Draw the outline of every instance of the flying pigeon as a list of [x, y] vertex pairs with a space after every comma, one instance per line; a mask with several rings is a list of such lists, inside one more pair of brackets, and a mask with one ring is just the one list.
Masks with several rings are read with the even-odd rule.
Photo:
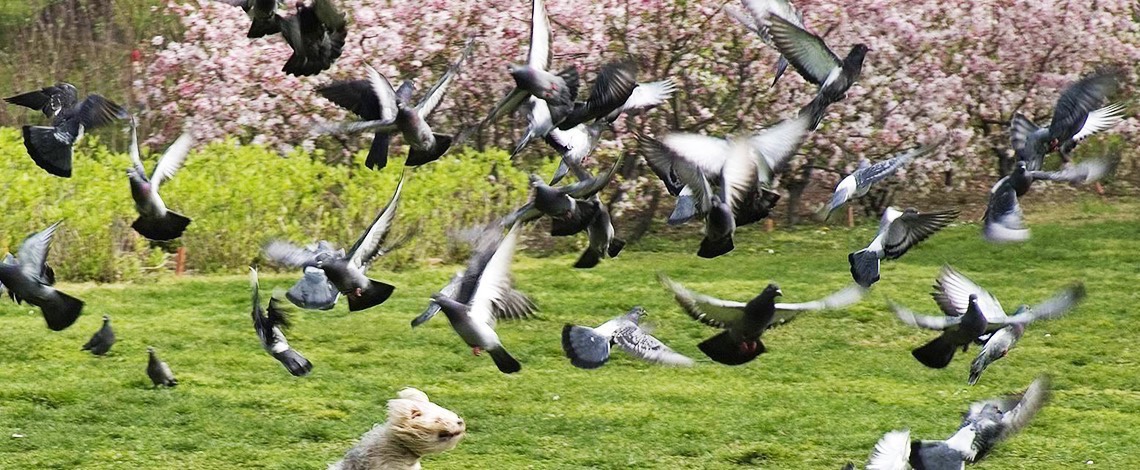
[[780, 52], [805, 80], [819, 86], [819, 93], [809, 106], [813, 111], [810, 115], [814, 116], [811, 129], [816, 129], [823, 116], [823, 110], [830, 105], [843, 99], [847, 91], [858, 79], [868, 47], [861, 43], [853, 45], [846, 57], [841, 60], [831, 51], [820, 37], [806, 31], [802, 26], [779, 15], [777, 11], [769, 10], [760, 23], [768, 32], [776, 49]]
[[[305, 266], [303, 270], [302, 278], [297, 281], [285, 294], [286, 299], [300, 308], [316, 310], [330, 310], [335, 306], [340, 294], [336, 287], [330, 283], [324, 271], [314, 266]], [[344, 256], [343, 250], [338, 250], [329, 242], [324, 239], [303, 248], [315, 257], [325, 253], [331, 256]]]
[[543, 140], [562, 157], [559, 165], [550, 181], [551, 186], [558, 184], [570, 171], [571, 166], [583, 166], [586, 159], [598, 145], [602, 131], [611, 125], [602, 119], [589, 124], [581, 124], [567, 131], [556, 129], [551, 130]]
[[901, 211], [889, 206], [884, 212], [877, 235], [867, 248], [849, 254], [850, 269], [855, 282], [868, 288], [880, 279], [880, 259], [898, 259], [911, 248], [951, 223], [960, 213], [956, 210], [948, 210], [926, 213], [921, 213], [911, 207]]
[[256, 267], [250, 267], [250, 278], [252, 293], [252, 318], [254, 328], [265, 351], [278, 361], [294, 376], [305, 376], [312, 370], [312, 364], [298, 352], [290, 347], [283, 332], [290, 327], [289, 319], [276, 297], [271, 296], [267, 314], [261, 307], [259, 295], [259, 286]]
[[[978, 311], [986, 322], [983, 331], [975, 336], [975, 340], [1013, 324], [1027, 325], [1037, 320], [1057, 318], [1065, 314], [1083, 300], [1086, 294], [1083, 284], [1078, 283], [1065, 288], [1049, 299], [1035, 306], [1022, 306], [1013, 313], [1008, 315], [993, 295], [947, 264], [942, 269], [934, 287], [935, 291], [932, 296], [945, 316], [934, 316], [918, 315], [899, 305], [891, 304], [892, 309], [901, 321], [912, 326], [939, 331], [961, 330], [972, 327], [963, 325], [970, 307], [970, 298], [974, 298]], [[927, 367], [938, 368], [945, 367], [953, 357], [953, 347], [949, 351], [932, 345], [930, 354], [916, 355]], [[963, 347], [969, 343], [959, 344]]]
[[97, 94], [90, 94], [82, 102], [78, 101], [76, 88], [72, 84], [62, 82], [42, 89], [6, 98], [7, 102], [43, 112], [52, 122], [52, 126], [23, 126], [23, 139], [29, 154], [35, 163], [52, 175], [68, 178], [72, 175], [72, 147], [86, 131], [111, 123], [115, 119], [123, 119], [128, 117], [126, 109]]
[[313, 0], [309, 7], [299, 0], [296, 6], [297, 10], [296, 14], [279, 20], [278, 25], [284, 39], [294, 52], [282, 69], [287, 74], [297, 76], [307, 76], [316, 75], [330, 67], [340, 57], [347, 35], [347, 21], [344, 13], [338, 11], [332, 0]]
[[165, 241], [179, 238], [190, 223], [191, 219], [168, 209], [159, 194], [159, 187], [163, 182], [172, 178], [174, 174], [183, 164], [194, 142], [190, 133], [183, 133], [167, 150], [160, 159], [148, 180], [139, 153], [135, 118], [131, 117], [130, 121], [131, 135], [130, 156], [134, 165], [127, 172], [131, 193], [139, 218], [132, 223], [132, 227], [140, 234], [151, 240]]
[[1122, 121], [1124, 108], [1123, 103], [1104, 104], [1108, 96], [1115, 92], [1122, 77], [1122, 71], [1114, 69], [1101, 69], [1066, 87], [1057, 101], [1050, 124], [1042, 129], [1021, 113], [1015, 113], [1011, 121], [1010, 141], [1018, 161], [1027, 163], [1027, 169], [1032, 171], [1041, 169], [1045, 156], [1054, 150], [1059, 149], [1064, 163], [1069, 161], [1068, 155], [1078, 142], [1096, 133], [1107, 130]]
[[616, 345], [629, 354], [647, 362], [678, 366], [693, 366], [693, 360], [676, 352], [642, 329], [640, 322], [646, 315], [645, 309], [638, 305], [627, 313], [609, 320], [595, 328], [566, 324], [562, 332], [562, 343], [563, 349], [573, 365], [585, 369], [594, 369], [602, 366], [610, 359], [611, 345]]
[[640, 85], [636, 79], [638, 67], [635, 61], [628, 59], [622, 59], [605, 64], [598, 73], [587, 100], [583, 102], [575, 102], [571, 111], [561, 122], [557, 123], [559, 130], [569, 130], [578, 125], [601, 119], [606, 119], [610, 116], [619, 114], [633, 95], [635, 91]]
[[[521, 371], [521, 364], [506, 351], [494, 329], [498, 312], [512, 312], [519, 317], [529, 316], [536, 308], [527, 297], [514, 295], [510, 273], [511, 262], [517, 243], [519, 225], [517, 222], [495, 247], [483, 246], [476, 252], [463, 275], [458, 294], [454, 298], [437, 292], [430, 298], [439, 305], [452, 327], [477, 357], [483, 351], [487, 351], [500, 371], [507, 374]], [[489, 248], [492, 254], [487, 258]]]
[[829, 215], [848, 201], [866, 195], [870, 189], [872, 185], [892, 175], [916, 158], [928, 154], [939, 147], [945, 141], [940, 141], [932, 145], [919, 146], [897, 154], [888, 159], [877, 162], [872, 165], [867, 159], [861, 159], [856, 170], [842, 180], [836, 187], [827, 209]]
[[314, 267], [323, 271], [331, 283], [343, 294], [347, 297], [350, 311], [364, 310], [380, 304], [387, 300], [394, 290], [394, 286], [368, 278], [366, 274], [373, 260], [392, 250], [382, 246], [394, 221], [401, 191], [404, 181], [402, 177], [392, 198], [361, 237], [346, 254], [339, 252], [327, 252], [316, 253], [280, 240], [271, 241], [265, 248], [266, 255], [277, 262], [294, 267]]
[[533, 193], [530, 201], [505, 218], [502, 223], [506, 227], [516, 222], [527, 223], [538, 219], [545, 215], [551, 217], [551, 236], [570, 236], [586, 230], [599, 211], [601, 203], [593, 197], [610, 182], [622, 163], [621, 156], [607, 172], [590, 177], [581, 173], [578, 177], [587, 177], [576, 183], [555, 187], [547, 185], [536, 174], [530, 177]]
[[[758, 35], [765, 44], [776, 47], [767, 28], [761, 26], [764, 17], [770, 12], [790, 22], [801, 29], [805, 29], [802, 12], [786, 0], [741, 0], [748, 13], [746, 14], [733, 8], [726, 8], [727, 12], [747, 29]], [[775, 75], [771, 86], [775, 86], [785, 71], [788, 65], [788, 59], [781, 53], [775, 68]]]
[[173, 387], [178, 384], [177, 380], [174, 376], [168, 364], [158, 358], [154, 348], [148, 346], [147, 350], [149, 358], [146, 371], [153, 384], [153, 388], [157, 388], [158, 386]]
[[594, 200], [598, 208], [597, 213], [586, 229], [589, 242], [588, 246], [576, 262], [573, 267], [581, 269], [586, 269], [594, 267], [605, 257], [615, 258], [625, 246], [625, 241], [616, 237], [614, 227], [608, 210], [595, 195]]
[[544, 0], [533, 0], [530, 41], [526, 65], [509, 65], [508, 70], [517, 85], [493, 109], [480, 127], [492, 123], [502, 116], [515, 110], [530, 96], [545, 102], [553, 125], [560, 123], [573, 109], [578, 87], [578, 74], [576, 68], [570, 67], [554, 75], [546, 70], [550, 62], [551, 29], [546, 13]]
[[105, 355], [116, 341], [115, 335], [110, 323], [110, 317], [107, 315], [103, 315], [103, 323], [100, 329], [80, 348], [85, 351], [89, 351], [93, 354], [99, 356]]
[[986, 368], [994, 362], [1006, 356], [1024, 333], [1025, 324], [1014, 323], [1006, 326], [992, 334], [979, 351], [978, 355], [971, 364], [968, 385], [975, 385]]
[[911, 440], [909, 430], [889, 432], [875, 445], [866, 468], [870, 470], [901, 470], [914, 469], [937, 470], [960, 470], [968, 463], [978, 462], [997, 444], [1015, 434], [1025, 427], [1047, 401], [1049, 394], [1049, 379], [1043, 376], [1035, 380], [1023, 394], [987, 400], [971, 404], [958, 430], [946, 440]]
[[698, 344], [699, 349], [716, 362], [728, 365], [746, 364], [767, 350], [760, 339], [765, 330], [785, 323], [795, 318], [801, 311], [843, 308], [860, 300], [867, 291], [863, 287], [852, 285], [819, 300], [805, 303], [776, 303], [776, 297], [783, 294], [777, 284], [769, 284], [762, 292], [747, 303], [718, 299], [691, 291], [659, 272], [658, 280], [674, 294], [675, 299], [692, 318], [712, 327], [723, 329], [723, 332]]
[[1028, 240], [1030, 233], [1024, 222], [1024, 217], [1018, 199], [1028, 192], [1033, 182], [1039, 180], [1064, 181], [1073, 184], [1083, 184], [1099, 180], [1112, 173], [1120, 159], [1119, 154], [1103, 158], [1088, 159], [1069, 165], [1058, 171], [1029, 170], [1029, 162], [1018, 161], [1012, 173], [1002, 178], [992, 187], [983, 220], [983, 236], [986, 240], [997, 243], [1008, 242], [1019, 242]]
[[277, 13], [278, 0], [215, 0], [217, 1], [242, 8], [252, 21], [251, 26], [247, 34], [248, 38], [258, 38], [269, 35], [280, 33], [279, 22], [283, 20]]
[[[941, 335], [922, 346], [913, 350], [912, 355], [920, 362], [928, 367], [935, 368], [944, 368], [951, 362], [956, 350], [960, 348], [965, 352], [970, 344], [987, 332], [988, 323], [985, 316], [978, 307], [978, 294], [971, 294], [968, 298], [968, 307], [965, 313], [959, 317], [954, 317], [958, 321], [953, 325], [943, 329]], [[905, 315], [900, 308], [895, 308], [899, 318], [905, 320]]]
[[366, 66], [369, 79], [335, 82], [317, 89], [318, 93], [338, 105], [370, 121], [349, 124], [346, 128], [354, 131], [369, 130], [376, 132], [366, 163], [366, 167], [380, 169], [387, 165], [387, 146], [392, 132], [400, 131], [409, 146], [409, 152], [406, 162], [407, 166], [418, 166], [437, 160], [451, 147], [453, 140], [451, 135], [434, 133], [426, 121], [438, 106], [451, 83], [455, 78], [474, 46], [474, 38], [469, 38], [460, 56], [413, 108], [410, 101], [414, 86], [410, 81], [405, 82], [398, 90], [394, 90], [387, 78], [370, 66]]
[[14, 263], [6, 261], [0, 263], [0, 280], [14, 300], [27, 302], [40, 308], [48, 327], [54, 331], [60, 331], [69, 327], [77, 320], [81, 313], [84, 305], [82, 301], [53, 288], [54, 275], [46, 265], [46, 260], [53, 235], [62, 222], [57, 222], [40, 232], [31, 235], [25, 239], [17, 253]]

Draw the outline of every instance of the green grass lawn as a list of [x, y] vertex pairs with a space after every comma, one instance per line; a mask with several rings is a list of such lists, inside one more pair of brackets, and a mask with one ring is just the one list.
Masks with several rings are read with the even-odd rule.
[[[425, 459], [426, 468], [787, 468], [836, 469], [849, 459], [862, 465], [875, 442], [886, 431], [908, 427], [916, 438], [948, 438], [970, 401], [1022, 390], [1041, 372], [1053, 374], [1054, 398], [1023, 433], [996, 448], [979, 469], [1140, 468], [1140, 333], [1134, 314], [1140, 292], [1140, 204], [1109, 205], [1091, 197], [1062, 207], [1027, 207], [1035, 239], [1021, 246], [986, 245], [973, 222], [951, 227], [897, 261], [883, 264], [882, 280], [862, 303], [846, 310], [811, 313], [765, 335], [769, 353], [742, 367], [712, 364], [695, 346], [715, 331], [686, 317], [654, 279], [658, 269], [697, 291], [745, 301], [774, 279], [790, 303], [818, 298], [850, 282], [845, 256], [874, 237], [870, 223], [852, 230], [807, 228], [765, 234], [752, 226], [739, 232], [736, 252], [712, 261], [695, 258], [696, 236], [652, 238], [590, 271], [570, 270], [576, 254], [539, 259], [520, 253], [515, 266], [517, 285], [542, 308], [537, 319], [498, 325], [504, 344], [524, 365], [520, 374], [500, 375], [488, 357], [474, 358], [442, 316], [413, 331], [408, 324], [456, 266], [391, 273], [375, 268], [372, 276], [399, 286], [395, 296], [377, 309], [349, 314], [343, 302], [332, 312], [298, 312], [289, 342], [316, 364], [310, 377], [295, 379], [261, 349], [250, 324], [247, 274], [163, 279], [127, 285], [61, 284], [60, 288], [87, 301], [84, 317], [63, 333], [48, 332], [38, 312], [3, 301], [0, 310], [0, 468], [319, 468], [338, 459], [373, 423], [385, 420], [385, 402], [402, 387], [415, 386], [468, 421], [468, 437], [453, 451]], [[1010, 356], [993, 365], [974, 388], [965, 385], [972, 348], [943, 371], [924, 368], [908, 354], [933, 334], [904, 327], [884, 307], [887, 298], [931, 314], [937, 310], [928, 293], [941, 264], [950, 263], [994, 293], [1008, 307], [1039, 301], [1073, 280], [1084, 280], [1089, 299], [1066, 318], [1032, 325]], [[619, 354], [600, 370], [577, 370], [563, 357], [558, 336], [564, 322], [595, 325], [636, 305], [646, 306], [658, 338], [699, 362], [691, 369], [656, 368]], [[120, 341], [105, 359], [80, 352], [80, 345], [99, 327], [101, 314], [111, 314]], [[155, 346], [181, 381], [173, 390], [152, 390], [145, 373], [147, 345]], [[289, 287], [294, 274], [262, 274], [262, 288]]]

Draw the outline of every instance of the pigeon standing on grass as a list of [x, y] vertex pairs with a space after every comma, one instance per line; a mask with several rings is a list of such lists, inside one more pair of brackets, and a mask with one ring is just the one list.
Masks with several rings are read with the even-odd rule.
[[60, 331], [69, 327], [79, 318], [85, 302], [54, 289], [54, 273], [45, 264], [52, 239], [61, 222], [57, 222], [44, 230], [26, 238], [19, 249], [14, 262], [0, 262], [0, 281], [8, 290], [11, 297], [18, 302], [25, 301], [40, 308], [43, 316], [49, 328], [54, 331]]
[[[518, 317], [526, 317], [536, 309], [534, 305], [526, 296], [517, 295], [512, 285], [510, 267], [516, 246], [520, 227], [516, 222], [498, 244], [481, 244], [464, 273], [458, 294], [454, 298], [440, 293], [433, 294], [431, 299], [439, 305], [455, 331], [472, 350], [473, 354], [478, 355], [484, 351], [488, 352], [498, 369], [504, 373], [514, 373], [521, 370], [521, 364], [507, 352], [494, 328], [497, 317], [512, 312]], [[487, 257], [488, 250], [492, 254]]]
[[338, 11], [332, 0], [312, 0], [311, 5], [306, 6], [303, 1], [298, 1], [296, 14], [279, 20], [278, 25], [284, 39], [294, 52], [282, 69], [287, 74], [297, 76], [307, 76], [316, 75], [329, 68], [341, 55], [347, 34], [347, 21], [344, 13]]
[[894, 174], [900, 169], [918, 157], [928, 154], [939, 147], [942, 143], [941, 141], [932, 145], [919, 146], [895, 155], [888, 159], [871, 164], [867, 159], [861, 159], [856, 170], [846, 177], [837, 185], [827, 208], [827, 212], [829, 216], [837, 209], [849, 201], [866, 195], [874, 184]]
[[242, 8], [252, 21], [247, 37], [252, 39], [274, 34], [281, 33], [279, 22], [283, 19], [277, 14], [278, 0], [215, 0], [217, 1]]
[[630, 312], [607, 321], [596, 328], [566, 324], [562, 332], [562, 342], [563, 350], [574, 366], [585, 369], [599, 368], [609, 360], [612, 345], [616, 345], [629, 354], [647, 362], [678, 366], [693, 366], [693, 360], [676, 352], [648, 333], [640, 325], [641, 319], [647, 315], [643, 307], [634, 307]]
[[103, 315], [103, 323], [100, 329], [82, 346], [81, 350], [88, 351], [97, 356], [103, 356], [108, 352], [116, 341], [115, 335], [110, 323], [110, 317], [107, 315]]
[[252, 293], [252, 318], [254, 328], [265, 351], [278, 361], [294, 376], [305, 376], [312, 370], [312, 364], [298, 352], [290, 347], [283, 331], [290, 326], [289, 318], [283, 309], [280, 301], [275, 297], [271, 295], [267, 313], [261, 307], [259, 293], [259, 286], [256, 267], [250, 267], [250, 278]]
[[53, 175], [68, 178], [72, 176], [72, 147], [87, 131], [110, 123], [117, 119], [128, 118], [127, 110], [98, 94], [90, 94], [82, 101], [78, 101], [77, 89], [69, 83], [60, 83], [39, 90], [5, 98], [7, 102], [43, 112], [52, 122], [52, 126], [23, 126], [22, 130], [25, 147], [36, 165]]
[[188, 133], [183, 133], [167, 150], [159, 160], [149, 179], [146, 176], [145, 169], [140, 158], [137, 135], [136, 122], [133, 116], [130, 121], [131, 135], [130, 155], [133, 165], [127, 172], [131, 193], [139, 218], [132, 223], [132, 227], [140, 234], [151, 240], [166, 241], [179, 238], [192, 220], [181, 214], [169, 210], [159, 194], [160, 185], [165, 181], [171, 179], [184, 162], [194, 142], [193, 137]]
[[159, 386], [172, 387], [176, 386], [178, 383], [172, 371], [167, 363], [159, 359], [154, 348], [147, 346], [148, 357], [148, 363], [146, 371], [148, 376], [151, 380], [155, 389]]
[[1026, 163], [1028, 169], [1032, 171], [1041, 169], [1046, 155], [1054, 150], [1060, 151], [1063, 162], [1069, 162], [1069, 154], [1078, 142], [1096, 133], [1107, 130], [1122, 121], [1124, 108], [1123, 103], [1104, 104], [1108, 96], [1114, 94], [1122, 77], [1122, 71], [1113, 69], [1101, 69], [1065, 88], [1056, 103], [1051, 121], [1047, 127], [1042, 128], [1020, 113], [1015, 113], [1011, 120], [1010, 141], [1018, 161]]
[[314, 267], [323, 271], [331, 283], [348, 298], [349, 310], [354, 312], [370, 308], [380, 304], [387, 300], [395, 289], [392, 285], [368, 278], [366, 273], [372, 262], [404, 241], [397, 241], [393, 246], [383, 247], [396, 215], [396, 210], [404, 181], [402, 177], [390, 201], [347, 254], [340, 252], [327, 252], [316, 253], [281, 240], [272, 241], [265, 247], [265, 252], [268, 257], [280, 263], [296, 267]]
[[960, 213], [956, 210], [946, 210], [928, 213], [921, 213], [911, 207], [902, 212], [889, 206], [882, 216], [878, 233], [867, 248], [849, 254], [850, 271], [857, 284], [869, 288], [880, 279], [880, 259], [898, 259], [911, 248], [951, 223]]
[[691, 291], [659, 272], [658, 280], [672, 292], [679, 305], [694, 319], [712, 327], [723, 329], [723, 332], [706, 340], [698, 345], [701, 351], [716, 362], [728, 365], [740, 365], [751, 361], [767, 350], [760, 339], [765, 330], [792, 320], [802, 311], [842, 308], [859, 301], [867, 291], [858, 285], [849, 286], [820, 300], [803, 303], [776, 303], [776, 297], [783, 295], [778, 285], [770, 284], [758, 295], [746, 303], [719, 299]]

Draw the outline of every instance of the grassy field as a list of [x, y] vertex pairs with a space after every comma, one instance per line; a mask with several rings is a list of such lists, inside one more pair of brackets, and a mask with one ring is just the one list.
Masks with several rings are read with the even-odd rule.
[[[696, 237], [651, 238], [590, 272], [569, 269], [573, 256], [534, 259], [521, 253], [516, 263], [516, 284], [542, 308], [538, 320], [499, 324], [504, 343], [524, 365], [521, 374], [500, 375], [487, 357], [474, 358], [441, 317], [414, 331], [407, 325], [456, 267], [372, 274], [400, 286], [392, 300], [375, 309], [350, 315], [342, 303], [333, 312], [300, 312], [289, 342], [316, 364], [311, 376], [296, 380], [261, 350], [250, 325], [247, 276], [169, 278], [128, 285], [63, 284], [62, 289], [88, 301], [85, 316], [61, 334], [48, 331], [37, 313], [4, 301], [0, 309], [0, 468], [319, 468], [338, 459], [374, 422], [383, 421], [385, 403], [398, 389], [414, 385], [467, 420], [469, 435], [456, 450], [426, 459], [426, 468], [719, 468], [836, 469], [849, 459], [861, 465], [883, 432], [908, 427], [919, 438], [947, 438], [970, 401], [1022, 390], [1042, 371], [1054, 375], [1054, 399], [1022, 434], [999, 446], [978, 468], [1140, 468], [1140, 332], [1135, 319], [1140, 269], [1140, 204], [1111, 204], [1089, 197], [1061, 207], [1028, 206], [1035, 239], [1023, 246], [988, 246], [973, 222], [949, 228], [898, 261], [884, 264], [883, 279], [863, 302], [847, 310], [811, 313], [764, 336], [769, 352], [750, 364], [733, 368], [710, 363], [694, 346], [715, 331], [687, 318], [653, 278], [658, 269], [698, 291], [746, 301], [773, 279], [791, 302], [815, 299], [849, 283], [845, 254], [871, 240], [874, 227], [761, 232], [752, 227], [739, 233], [736, 252], [712, 261], [695, 258]], [[972, 349], [944, 370], [925, 369], [908, 353], [933, 335], [901, 326], [884, 307], [887, 297], [929, 314], [937, 310], [927, 294], [941, 264], [950, 263], [995, 293], [1007, 307], [1039, 301], [1073, 280], [1086, 282], [1088, 301], [1064, 319], [1033, 324], [1012, 354], [991, 367], [974, 388], [965, 385]], [[566, 321], [595, 325], [636, 305], [647, 307], [658, 338], [699, 361], [691, 370], [649, 366], [620, 355], [598, 371], [575, 370], [563, 357], [558, 334]], [[144, 372], [147, 345], [155, 346], [180, 379], [178, 388], [153, 391]], [[120, 341], [106, 358], [91, 357], [79, 347], [98, 328], [101, 314], [111, 314]], [[288, 287], [293, 274], [265, 275], [262, 288]]]

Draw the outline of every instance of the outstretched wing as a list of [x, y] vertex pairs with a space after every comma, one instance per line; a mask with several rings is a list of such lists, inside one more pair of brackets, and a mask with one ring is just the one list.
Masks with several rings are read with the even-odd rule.
[[551, 28], [546, 13], [544, 0], [533, 0], [530, 39], [529, 49], [527, 55], [527, 61], [530, 66], [541, 70], [545, 70], [549, 67], [551, 52], [550, 48], [551, 40]]
[[300, 267], [315, 263], [317, 253], [281, 240], [274, 240], [265, 246], [264, 251], [265, 255], [276, 262], [286, 265], [296, 267]]
[[474, 37], [467, 38], [467, 40], [464, 48], [459, 57], [448, 69], [440, 80], [430, 89], [416, 106], [417, 111], [421, 119], [427, 119], [441, 101], [448, 87], [460, 70], [464, 61], [468, 58], [474, 46]]
[[63, 221], [59, 221], [45, 229], [26, 238], [21, 245], [16, 256], [20, 264], [20, 271], [25, 275], [43, 284], [52, 285], [52, 281], [47, 273], [46, 260], [54, 234]]
[[648, 362], [680, 366], [693, 366], [693, 360], [674, 351], [633, 323], [626, 323], [613, 332], [613, 340], [615, 344], [631, 355]]
[[883, 245], [885, 254], [888, 259], [893, 259], [901, 256], [912, 247], [948, 225], [956, 218], [959, 212], [955, 209], [936, 212], [926, 213], [915, 213], [905, 212], [890, 223]]
[[778, 50], [807, 81], [817, 85], [823, 85], [832, 70], [842, 65], [840, 59], [831, 51], [820, 37], [806, 31], [802, 28], [779, 16], [770, 14], [765, 17], [765, 22], [773, 43]]
[[857, 284], [852, 284], [825, 297], [814, 301], [799, 303], [775, 303], [776, 311], [770, 324], [775, 325], [789, 321], [802, 311], [811, 310], [837, 309], [846, 307], [860, 301], [869, 290]]
[[657, 273], [659, 281], [674, 294], [675, 299], [682, 308], [693, 318], [707, 325], [723, 329], [731, 329], [741, 324], [744, 318], [744, 303], [719, 299], [691, 291], [661, 273]]
[[348, 252], [351, 265], [364, 271], [380, 252], [381, 247], [395, 219], [400, 195], [404, 181], [403, 174], [391, 199], [369, 227]]
[[969, 299], [970, 295], [976, 295], [978, 308], [987, 319], [998, 319], [1005, 316], [1005, 312], [997, 298], [980, 286], [947, 264], [943, 266], [934, 286], [935, 291], [931, 295], [945, 315], [956, 316], [964, 315], [969, 305]]
[[184, 132], [163, 154], [150, 178], [151, 184], [155, 187], [154, 191], [157, 192], [160, 185], [167, 180], [171, 179], [176, 172], [182, 166], [195, 142], [193, 136], [188, 132]]
[[515, 223], [502, 240], [479, 277], [478, 282], [471, 300], [469, 314], [473, 321], [482, 322], [490, 326], [495, 325], [495, 305], [504, 305], [508, 303], [508, 296], [513, 291], [510, 270], [513, 257], [516, 248], [520, 224]]
[[888, 302], [888, 305], [896, 315], [899, 320], [906, 324], [914, 327], [940, 331], [955, 327], [961, 322], [961, 316], [934, 316], [918, 314], [900, 305], [893, 302]]

